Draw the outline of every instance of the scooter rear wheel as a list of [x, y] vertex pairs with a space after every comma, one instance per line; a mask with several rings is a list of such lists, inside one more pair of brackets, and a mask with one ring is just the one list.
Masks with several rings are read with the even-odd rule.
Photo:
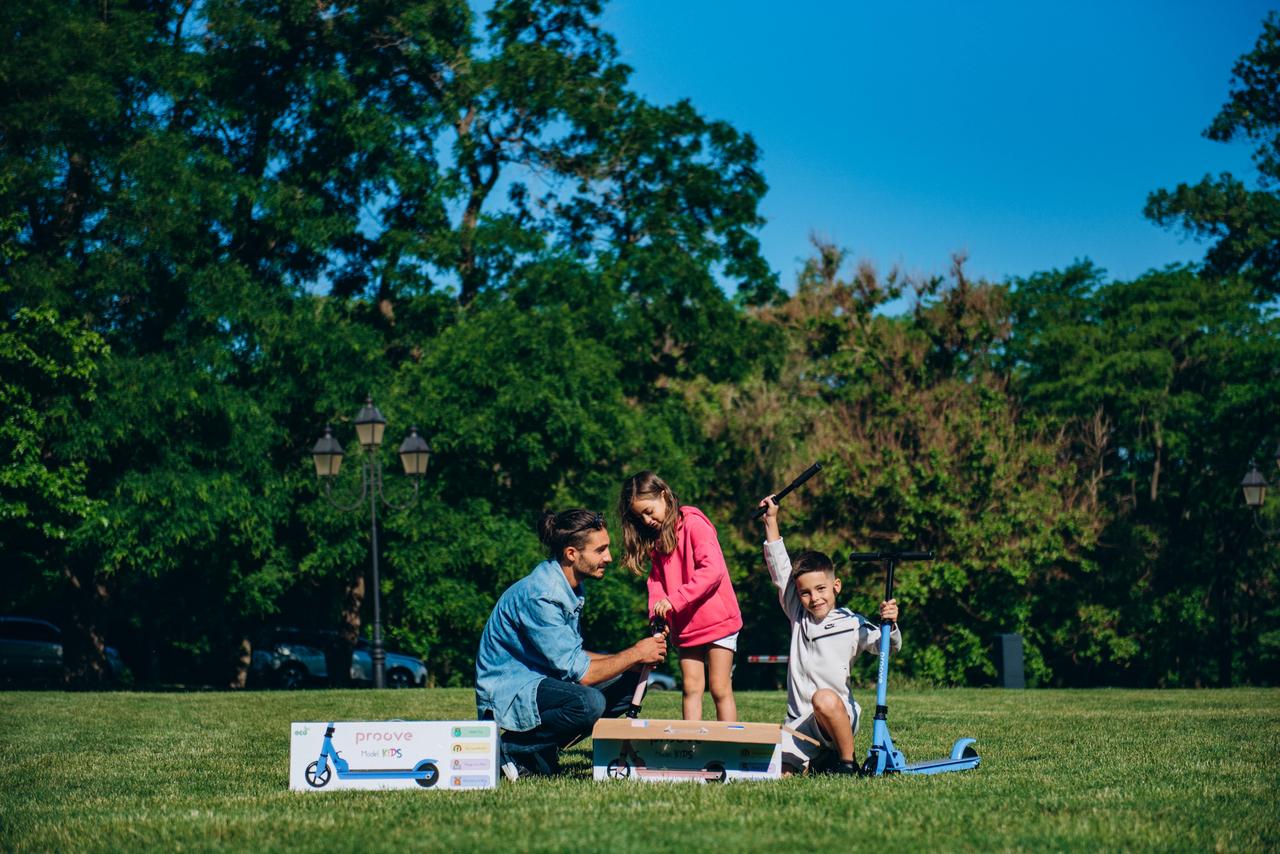
[[332, 774], [332, 767], [326, 766], [322, 774], [317, 774], [317, 769], [319, 764], [318, 759], [309, 764], [304, 773], [305, 778], [307, 783], [315, 788], [322, 788], [330, 781]]
[[439, 778], [439, 769], [435, 764], [428, 761], [422, 761], [414, 769], [419, 776], [415, 777], [415, 782], [420, 786], [426, 788], [434, 787]]

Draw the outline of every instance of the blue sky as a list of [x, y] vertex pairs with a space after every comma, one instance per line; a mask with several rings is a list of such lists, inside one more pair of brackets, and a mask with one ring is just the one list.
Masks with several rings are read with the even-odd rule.
[[762, 169], [771, 188], [761, 208], [769, 222], [760, 233], [765, 256], [789, 291], [815, 231], [886, 270], [895, 265], [912, 274], [945, 272], [955, 251], [967, 252], [969, 274], [999, 281], [1089, 258], [1122, 280], [1156, 266], [1201, 259], [1205, 247], [1146, 222], [1141, 213], [1148, 192], [1223, 171], [1253, 178], [1248, 145], [1212, 143], [1200, 135], [1227, 97], [1233, 63], [1254, 46], [1268, 5], [1243, 0], [1097, 3], [977, 2], [888, 3], [739, 0], [613, 0], [604, 12], [603, 27], [617, 37], [623, 61], [634, 68], [633, 88], [657, 104], [688, 98], [702, 112], [752, 134], [763, 151]]

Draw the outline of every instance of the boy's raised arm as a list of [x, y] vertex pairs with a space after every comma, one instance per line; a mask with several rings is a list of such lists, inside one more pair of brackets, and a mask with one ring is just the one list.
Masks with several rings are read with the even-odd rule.
[[767, 543], [781, 539], [780, 531], [777, 520], [778, 506], [772, 494], [762, 499], [759, 506], [767, 508], [764, 516], [765, 534], [765, 539]]
[[782, 541], [777, 520], [778, 506], [771, 495], [760, 501], [760, 506], [767, 509], [764, 517], [765, 537], [763, 548], [766, 565], [773, 581], [778, 590], [779, 602], [784, 611], [790, 616], [791, 610], [788, 600], [789, 582], [792, 567], [785, 546]]

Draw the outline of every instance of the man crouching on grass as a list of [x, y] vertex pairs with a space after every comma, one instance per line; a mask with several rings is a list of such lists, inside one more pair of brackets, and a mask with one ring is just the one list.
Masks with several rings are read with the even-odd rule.
[[[766, 509], [764, 553], [766, 564], [779, 593], [779, 601], [792, 626], [788, 671], [788, 709], [782, 737], [782, 757], [785, 773], [825, 770], [838, 774], [857, 774], [853, 739], [858, 728], [861, 708], [852, 698], [848, 682], [851, 660], [863, 651], [879, 652], [880, 628], [848, 609], [835, 607], [835, 598], [842, 587], [830, 558], [819, 552], [803, 552], [793, 567], [781, 538], [777, 521], [778, 506], [771, 495], [759, 502]], [[896, 624], [898, 609], [896, 599], [880, 603], [880, 619], [895, 622], [891, 634], [891, 652], [901, 648], [901, 635]]]
[[609, 535], [600, 514], [576, 508], [556, 514], [545, 513], [539, 524], [539, 536], [550, 556], [502, 594], [489, 617], [481, 637], [476, 664], [476, 693], [479, 718], [494, 719], [503, 730], [501, 745], [503, 774], [511, 779], [527, 774], [549, 774], [557, 772], [559, 751], [588, 734], [601, 716], [620, 717], [628, 708], [638, 681], [640, 665], [661, 663], [667, 654], [664, 637], [649, 637], [616, 654], [608, 655], [584, 651], [579, 619], [584, 602], [583, 580], [602, 578], [611, 559]]

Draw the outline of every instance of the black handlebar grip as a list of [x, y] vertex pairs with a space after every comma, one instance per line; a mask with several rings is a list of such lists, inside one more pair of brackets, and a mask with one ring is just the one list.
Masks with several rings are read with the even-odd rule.
[[[784, 497], [806, 482], [821, 470], [821, 463], [815, 463], [798, 476], [790, 483], [781, 490], [774, 494], [774, 502], [779, 504]], [[752, 520], [757, 520], [765, 514], [767, 507], [761, 506], [754, 511], [751, 517]]]
[[930, 551], [911, 551], [907, 552], [850, 552], [845, 559], [849, 562], [871, 562], [884, 560], [905, 561], [934, 560], [934, 554]]

